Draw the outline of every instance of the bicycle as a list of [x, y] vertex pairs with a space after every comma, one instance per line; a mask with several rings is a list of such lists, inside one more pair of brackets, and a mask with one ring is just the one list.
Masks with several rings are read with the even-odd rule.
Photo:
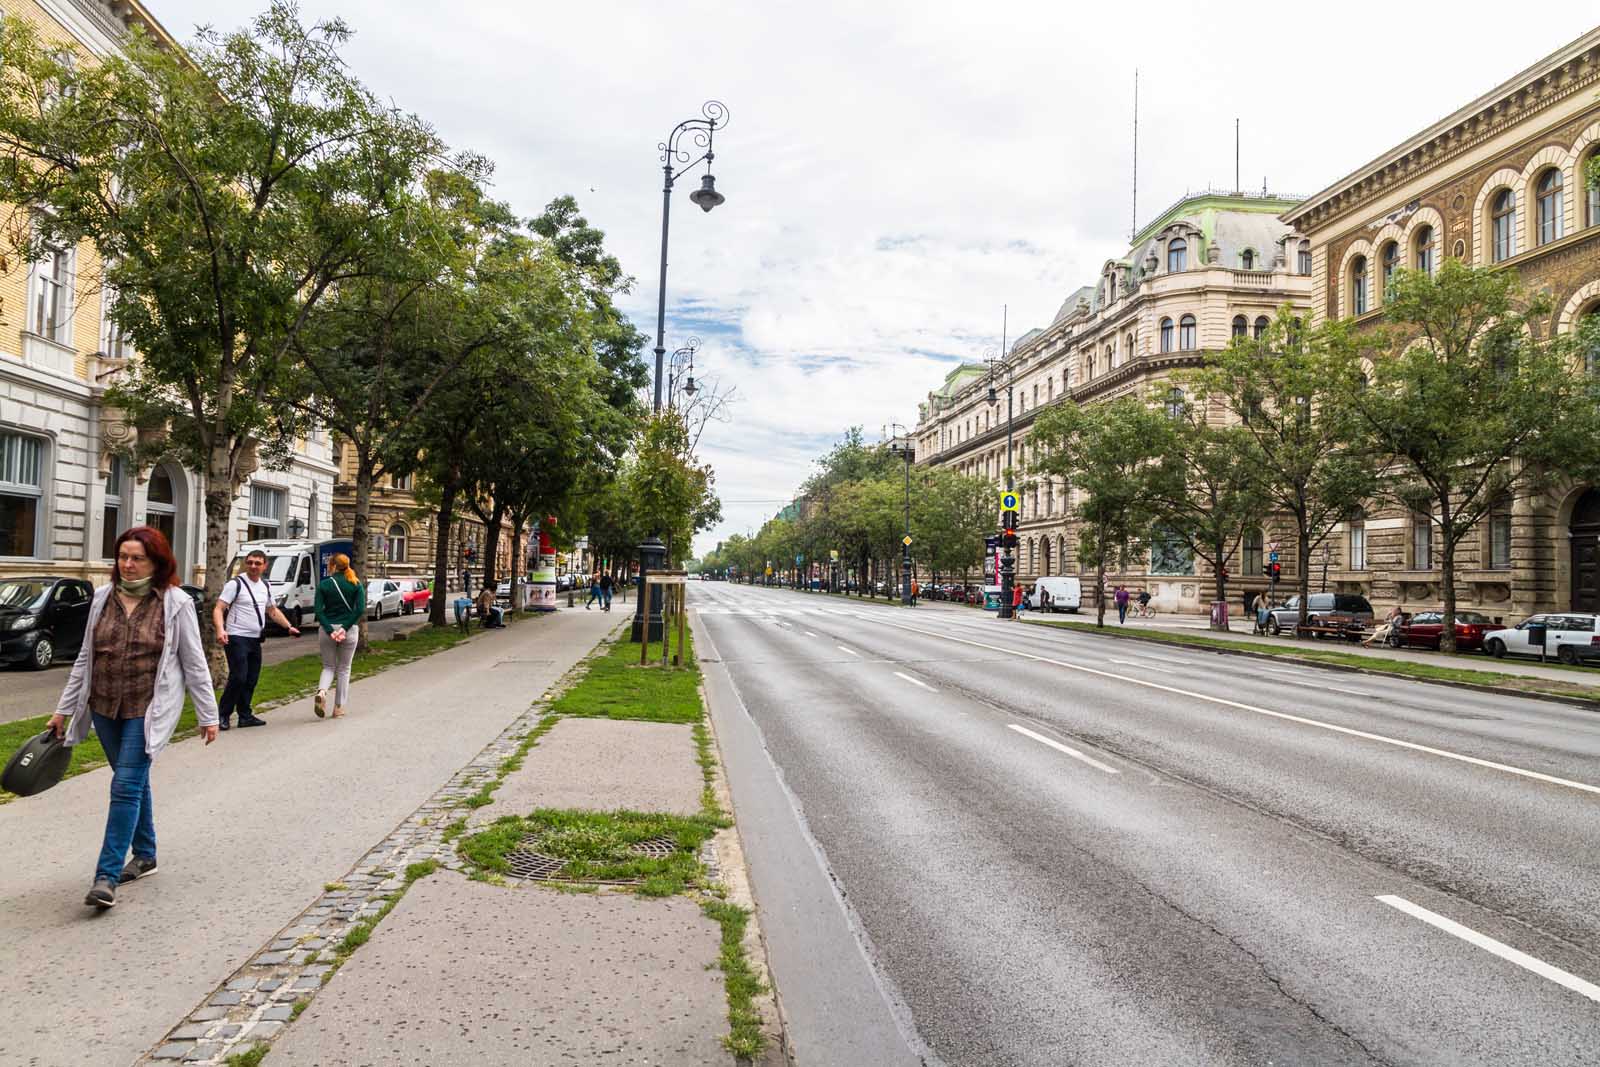
[[1156, 614], [1151, 604], [1141, 604], [1136, 601], [1132, 601], [1129, 606], [1129, 616], [1136, 618], [1154, 618]]

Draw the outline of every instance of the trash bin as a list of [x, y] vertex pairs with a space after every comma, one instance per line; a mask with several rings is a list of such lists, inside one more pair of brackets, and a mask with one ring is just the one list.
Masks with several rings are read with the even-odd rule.
[[1210, 621], [1210, 629], [1215, 630], [1227, 630], [1229, 621], [1228, 601], [1220, 600], [1211, 602]]

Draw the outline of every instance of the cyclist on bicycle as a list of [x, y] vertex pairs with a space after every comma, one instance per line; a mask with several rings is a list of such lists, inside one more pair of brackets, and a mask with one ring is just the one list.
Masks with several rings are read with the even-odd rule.
[[1150, 592], [1146, 589], [1142, 589], [1138, 595], [1139, 613], [1141, 617], [1153, 617], [1153, 612], [1150, 608]]

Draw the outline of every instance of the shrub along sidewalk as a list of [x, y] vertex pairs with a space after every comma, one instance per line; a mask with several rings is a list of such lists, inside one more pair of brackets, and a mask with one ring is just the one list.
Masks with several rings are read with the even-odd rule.
[[[451, 648], [469, 638], [453, 626], [437, 628], [425, 626], [399, 637], [372, 643], [370, 651], [356, 655], [352, 668], [353, 682], [401, 664]], [[254, 699], [258, 713], [313, 693], [319, 677], [322, 663], [315, 652], [262, 667]], [[0, 761], [9, 757], [25, 740], [43, 731], [51, 715], [47, 714], [0, 724]], [[83, 742], [73, 747], [67, 778], [105, 765], [106, 757], [93, 730]], [[187, 700], [172, 741], [178, 742], [198, 733], [193, 703]], [[0, 804], [15, 799], [15, 795], [0, 789]]]

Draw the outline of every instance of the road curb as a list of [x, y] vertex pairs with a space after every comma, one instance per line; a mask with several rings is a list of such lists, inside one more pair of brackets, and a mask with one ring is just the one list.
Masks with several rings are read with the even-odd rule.
[[1260, 652], [1247, 648], [1221, 648], [1209, 645], [1195, 645], [1127, 631], [1118, 631], [1115, 636], [1090, 628], [1056, 624], [1048, 621], [1023, 619], [1024, 624], [1117, 641], [1130, 640], [1199, 652], [1208, 652], [1281, 662], [1339, 672], [1366, 675], [1393, 680], [1407, 681], [1505, 696], [1519, 697], [1561, 704], [1587, 711], [1600, 711], [1600, 697], [1592, 698], [1576, 695], [1561, 695], [1513, 689], [1489, 684], [1427, 678], [1380, 670], [1332, 663], [1290, 654]]

